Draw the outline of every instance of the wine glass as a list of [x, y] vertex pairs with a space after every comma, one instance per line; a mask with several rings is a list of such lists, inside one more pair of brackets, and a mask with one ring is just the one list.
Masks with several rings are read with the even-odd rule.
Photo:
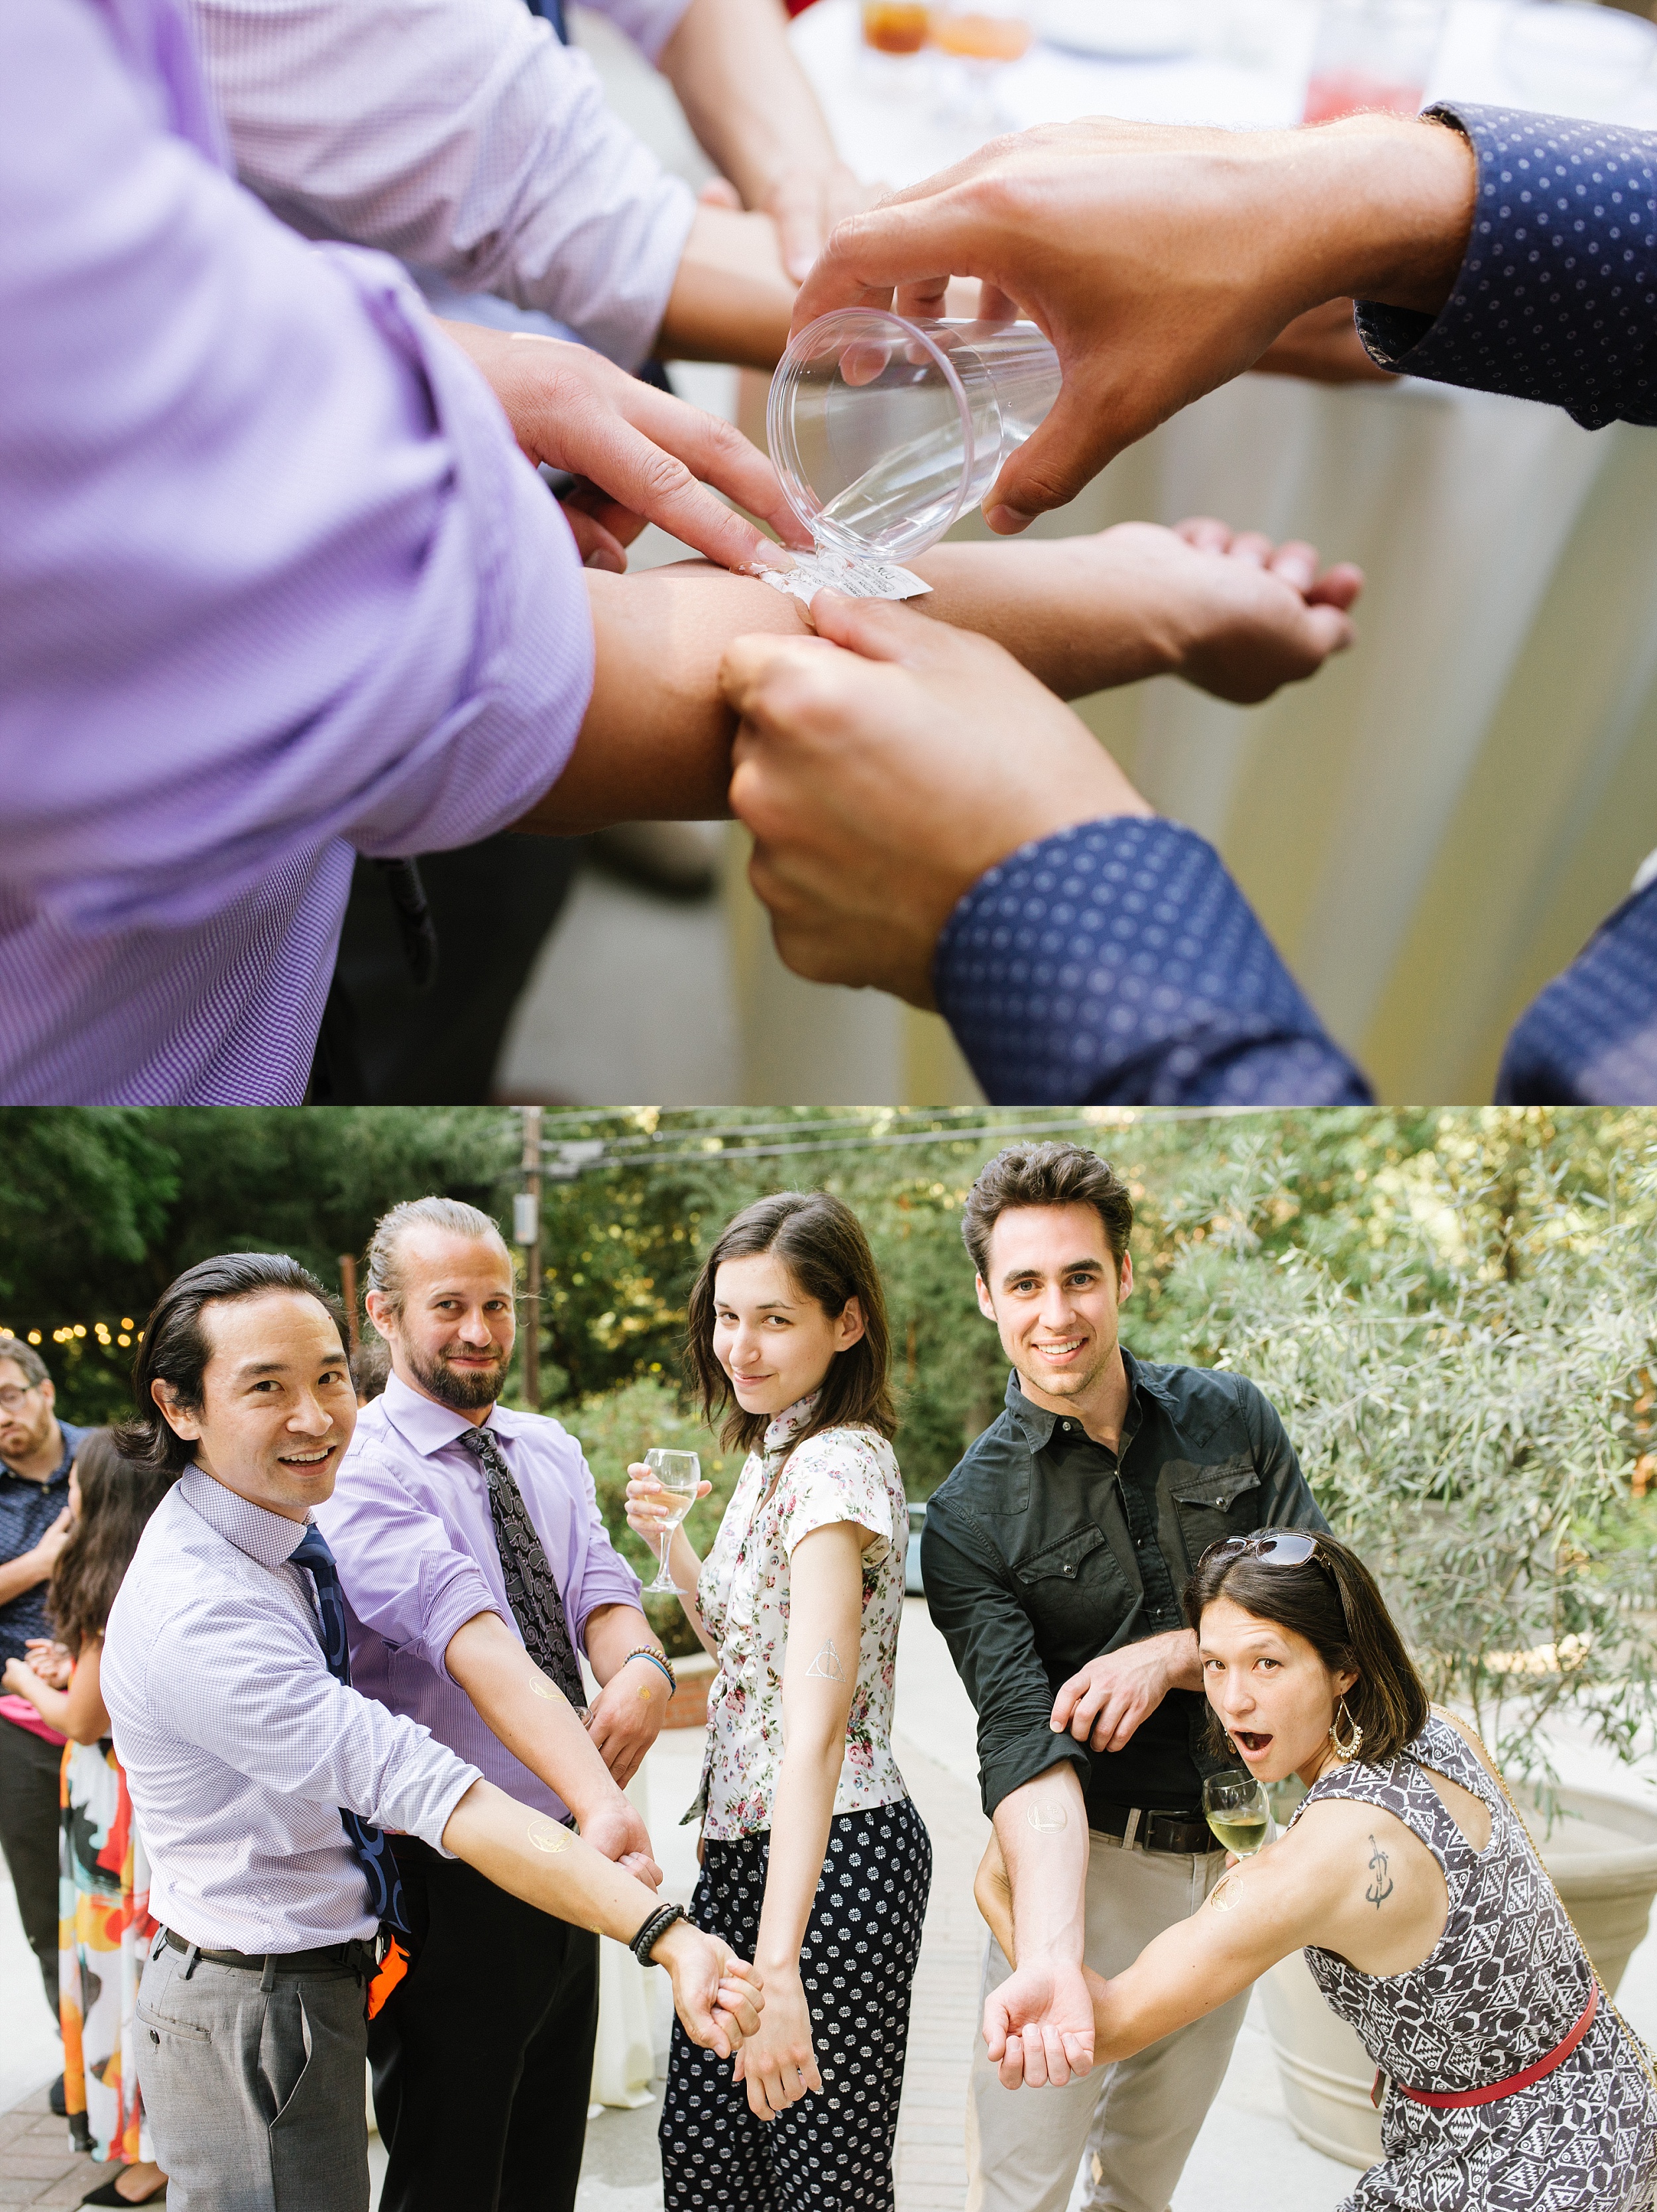
[[659, 1571], [655, 1580], [644, 1587], [649, 1593], [682, 1595], [671, 1576], [668, 1564], [673, 1534], [695, 1503], [701, 1480], [699, 1458], [696, 1452], [652, 1447], [645, 1455], [645, 1461], [666, 1494], [667, 1516], [661, 1529]]
[[1209, 1826], [1217, 1839], [1236, 1856], [1244, 1858], [1258, 1851], [1267, 1841], [1270, 1815], [1264, 1785], [1244, 1770], [1230, 1770], [1206, 1778], [1203, 1786], [1203, 1813]]

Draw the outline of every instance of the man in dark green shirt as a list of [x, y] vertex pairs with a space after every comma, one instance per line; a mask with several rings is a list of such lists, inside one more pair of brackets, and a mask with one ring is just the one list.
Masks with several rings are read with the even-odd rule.
[[[962, 1221], [980, 1301], [1013, 1366], [1004, 1409], [929, 1503], [922, 1556], [927, 1600], [978, 1711], [981, 1786], [1012, 1883], [1019, 1963], [1045, 1960], [1054, 1987], [1033, 2079], [1052, 2084], [1040, 2098], [1004, 2090], [978, 2043], [973, 2073], [970, 2200], [978, 2212], [1063, 2212], [1084, 2160], [1087, 2212], [1163, 2212], [1228, 2061], [1246, 1996], [1101, 2074], [1091, 2074], [1092, 2011], [1079, 1968], [1118, 1973], [1160, 1930], [1201, 1905], [1225, 1863], [1202, 1817], [1202, 1776], [1230, 1762], [1211, 1747], [1194, 1633], [1182, 1624], [1182, 1589], [1209, 1544], [1270, 1524], [1325, 1528], [1276, 1411], [1253, 1384], [1230, 1372], [1137, 1362], [1118, 1340], [1118, 1307], [1132, 1292], [1130, 1197], [1107, 1164], [1079, 1146], [1051, 1144], [1003, 1152], [978, 1176]], [[986, 1956], [985, 1993], [1010, 1971], [992, 1939]]]

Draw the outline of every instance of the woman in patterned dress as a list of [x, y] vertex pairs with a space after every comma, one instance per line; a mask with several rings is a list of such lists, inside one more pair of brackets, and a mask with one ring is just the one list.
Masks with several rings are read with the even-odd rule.
[[[1113, 1981], [1087, 1975], [1093, 2015], [1091, 2039], [1052, 1978], [1017, 1972], [988, 2002], [985, 2037], [1009, 2087], [1134, 2051], [1224, 2002], [1299, 1947], [1331, 2008], [1355, 2028], [1386, 2081], [1381, 2157], [1344, 2201], [1345, 2212], [1650, 2212], [1657, 2188], [1657, 2087], [1645, 2050], [1615, 2013], [1483, 1745], [1461, 1723], [1431, 1707], [1373, 1580], [1354, 1553], [1328, 1537], [1269, 1530], [1217, 1545], [1203, 1556], [1185, 1595], [1212, 1707], [1238, 1758], [1265, 1783], [1298, 1774], [1308, 1789], [1283, 1838], [1232, 1869], [1190, 1920], [1164, 1933]], [[993, 1926], [1004, 1914], [988, 1863], [978, 1892]]]
[[[690, 1298], [687, 1363], [710, 1420], [725, 1413], [724, 1442], [748, 1447], [747, 1459], [705, 1566], [679, 1529], [668, 1560], [690, 1622], [720, 1668], [710, 1698], [702, 1860], [691, 1917], [754, 1957], [765, 1979], [761, 2028], [728, 2069], [675, 2032], [660, 2134], [667, 2212], [731, 2205], [749, 2212], [890, 2212], [892, 2149], [906, 2045], [910, 1997], [930, 1877], [931, 1844], [892, 1757], [890, 1734], [908, 1525], [887, 1380], [888, 1335], [880, 1280], [856, 1215], [832, 1195], [786, 1194], [747, 1207], [717, 1239]], [[659, 1534], [659, 1486], [645, 1466], [630, 1469], [629, 1522], [649, 1540]]]
[[100, 1686], [100, 1663], [107, 1616], [143, 1528], [173, 1480], [137, 1468], [119, 1455], [108, 1430], [99, 1430], [83, 1439], [70, 1478], [70, 1535], [54, 1568], [47, 1601], [53, 1624], [74, 1663], [65, 1687], [54, 1684], [49, 1654], [35, 1652], [36, 1665], [9, 1662], [3, 1687], [27, 1697], [48, 1723], [67, 1737], [63, 1763], [59, 1982], [65, 2093], [72, 2145], [118, 2168], [114, 2177], [81, 2201], [99, 2206], [154, 2203], [166, 2192], [166, 2176], [154, 2160], [143, 2114], [133, 2040], [137, 1984], [155, 1923], [149, 1912], [148, 1863], [135, 1825], [125, 1775], [113, 1751]]

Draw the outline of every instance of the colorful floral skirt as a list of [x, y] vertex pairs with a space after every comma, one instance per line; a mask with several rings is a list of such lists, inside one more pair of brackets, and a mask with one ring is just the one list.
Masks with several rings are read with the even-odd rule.
[[99, 2160], [125, 2164], [153, 2156], [142, 2117], [135, 2042], [137, 1993], [148, 1948], [156, 1926], [149, 1911], [149, 1871], [134, 1824], [126, 1778], [107, 1739], [94, 1746], [65, 1745], [61, 1781], [59, 1984], [65, 2097], [73, 2143]]

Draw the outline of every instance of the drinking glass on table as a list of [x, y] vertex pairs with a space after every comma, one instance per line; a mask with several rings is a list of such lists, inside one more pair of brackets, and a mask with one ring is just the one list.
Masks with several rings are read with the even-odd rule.
[[669, 1571], [669, 1558], [673, 1534], [695, 1503], [702, 1480], [698, 1454], [689, 1451], [652, 1447], [645, 1455], [645, 1461], [666, 1496], [659, 1539], [659, 1571], [655, 1580], [644, 1587], [648, 1593], [682, 1595]]
[[1264, 1845], [1269, 1835], [1270, 1814], [1264, 1785], [1244, 1770], [1232, 1770], [1207, 1777], [1203, 1785], [1203, 1813], [1210, 1830], [1227, 1850], [1241, 1858], [1251, 1856]]
[[1379, 111], [1412, 116], [1419, 112], [1443, 29], [1446, 13], [1444, 0], [1323, 0], [1301, 120], [1312, 125], [1362, 111]]
[[939, 51], [959, 64], [953, 85], [947, 85], [942, 112], [946, 120], [991, 129], [1004, 120], [996, 112], [997, 79], [1006, 65], [1020, 58], [1033, 44], [1033, 33], [1026, 0], [951, 0], [932, 11], [931, 40]]

